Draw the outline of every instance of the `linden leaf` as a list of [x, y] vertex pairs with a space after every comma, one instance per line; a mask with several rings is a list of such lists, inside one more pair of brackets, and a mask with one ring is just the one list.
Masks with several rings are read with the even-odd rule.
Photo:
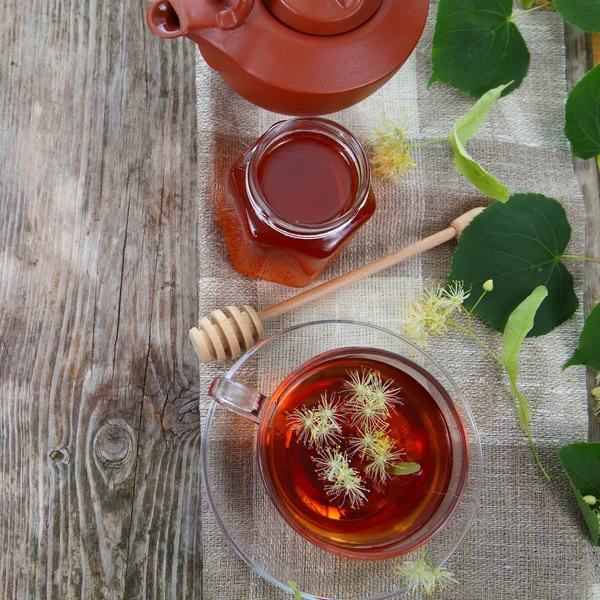
[[419, 472], [421, 470], [421, 466], [418, 463], [404, 462], [402, 463], [396, 463], [391, 465], [389, 469], [389, 473], [393, 475], [407, 475]]
[[588, 159], [600, 154], [600, 65], [597, 65], [583, 77], [579, 83], [572, 88], [566, 103], [566, 115], [565, 134], [571, 143], [574, 155], [584, 159]]
[[432, 49], [433, 72], [429, 81], [429, 86], [437, 81], [445, 82], [459, 90], [479, 98], [489, 90], [510, 81], [513, 83], [502, 91], [503, 96], [509, 93], [520, 85], [528, 71], [530, 56], [526, 45], [518, 29], [510, 19], [513, 11], [513, 0], [440, 0], [438, 10]]
[[584, 365], [600, 372], [600, 302], [594, 308], [585, 321], [584, 326], [579, 339], [579, 344], [572, 357], [565, 363], [564, 368], [574, 365]]
[[298, 590], [296, 582], [290, 581], [288, 581], [288, 584], [292, 590], [294, 597], [298, 600], [302, 600], [302, 597], [300, 591]]
[[[560, 260], [570, 239], [571, 229], [562, 205], [554, 199], [538, 194], [515, 194], [505, 203], [495, 202], [475, 217], [462, 233], [454, 253], [449, 281], [463, 281], [465, 289], [481, 290], [483, 283], [492, 278], [494, 287], [475, 307], [474, 312], [499, 331], [503, 331], [512, 312], [539, 284], [548, 288], [548, 299], [543, 302], [536, 314], [534, 325], [527, 336], [536, 336], [546, 334], [572, 316], [578, 306], [578, 300], [573, 288], [573, 276]], [[477, 301], [479, 294], [473, 293], [465, 302], [465, 307], [471, 310]]]
[[455, 122], [452, 132], [449, 137], [454, 150], [455, 166], [458, 172], [464, 176], [470, 181], [481, 191], [492, 198], [505, 202], [510, 196], [509, 189], [486, 171], [469, 155], [464, 146], [469, 139], [476, 133], [487, 117], [489, 111], [496, 103], [501, 94], [511, 84], [505, 84], [487, 92], [482, 96], [471, 110]]
[[[600, 521], [597, 513], [583, 500], [583, 496], [590, 494], [600, 499], [600, 443], [587, 442], [571, 444], [561, 448], [557, 451], [561, 464], [568, 477], [588, 527], [593, 540], [596, 545], [600, 545]], [[600, 506], [597, 502], [595, 509], [600, 512]]]
[[600, 32], [600, 0], [554, 0], [554, 5], [557, 11], [560, 13], [564, 20], [578, 28], [588, 32]]

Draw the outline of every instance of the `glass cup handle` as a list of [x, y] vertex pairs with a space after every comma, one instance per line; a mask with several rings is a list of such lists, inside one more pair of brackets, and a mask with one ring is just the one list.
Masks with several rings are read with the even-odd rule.
[[266, 399], [264, 395], [236, 381], [223, 377], [218, 377], [213, 380], [208, 391], [208, 395], [214, 399], [220, 404], [229, 410], [256, 423], [260, 423], [260, 412], [262, 405]]

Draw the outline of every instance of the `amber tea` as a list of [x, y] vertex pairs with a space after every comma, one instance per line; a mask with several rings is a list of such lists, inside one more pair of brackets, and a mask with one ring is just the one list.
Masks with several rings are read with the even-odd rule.
[[[427, 540], [453, 512], [466, 482], [467, 447], [465, 433], [452, 401], [446, 392], [432, 376], [410, 360], [388, 352], [366, 348], [344, 348], [317, 356], [287, 377], [271, 398], [265, 417], [267, 425], [262, 429], [259, 444], [261, 471], [271, 498], [288, 523], [313, 543], [333, 552], [353, 558], [387, 558], [410, 551]], [[459, 481], [449, 486], [459, 467]], [[431, 528], [432, 519], [438, 524]]]

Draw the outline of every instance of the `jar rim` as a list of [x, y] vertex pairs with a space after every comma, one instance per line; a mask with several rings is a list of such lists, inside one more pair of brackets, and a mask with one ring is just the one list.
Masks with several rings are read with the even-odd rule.
[[[336, 232], [351, 222], [367, 201], [370, 189], [371, 172], [368, 160], [363, 146], [353, 134], [344, 127], [329, 119], [310, 117], [299, 117], [274, 123], [262, 136], [251, 151], [245, 181], [247, 195], [257, 215], [264, 221], [279, 232], [289, 236], [303, 238], [321, 238]], [[326, 223], [308, 224], [300, 224], [286, 220], [275, 212], [266, 199], [259, 183], [258, 168], [262, 160], [271, 149], [279, 143], [282, 138], [292, 133], [310, 133], [324, 135], [330, 138], [341, 148], [357, 176], [357, 188], [354, 199], [344, 213]]]

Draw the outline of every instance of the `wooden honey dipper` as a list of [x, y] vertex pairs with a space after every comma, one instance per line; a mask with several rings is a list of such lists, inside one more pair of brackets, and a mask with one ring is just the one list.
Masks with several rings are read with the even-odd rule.
[[482, 211], [484, 207], [477, 207], [465, 213], [453, 221], [449, 227], [408, 246], [306, 291], [297, 294], [288, 299], [257, 312], [253, 307], [244, 304], [240, 309], [230, 305], [223, 310], [215, 310], [210, 314], [210, 318], [204, 317], [200, 319], [198, 328], [192, 328], [189, 333], [193, 347], [202, 362], [207, 363], [214, 361], [221, 362], [229, 358], [236, 358], [254, 346], [263, 336], [263, 322], [269, 320], [333, 293], [349, 285], [386, 269], [424, 251], [438, 246], [459, 236], [472, 219]]

